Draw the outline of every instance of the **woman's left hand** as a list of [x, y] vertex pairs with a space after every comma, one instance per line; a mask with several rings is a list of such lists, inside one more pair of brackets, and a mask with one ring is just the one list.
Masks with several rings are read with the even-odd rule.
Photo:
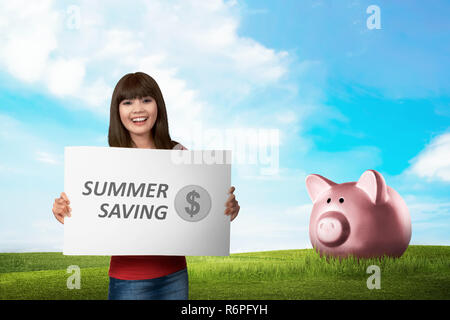
[[240, 208], [240, 207], [237, 200], [236, 201], [235, 196], [233, 193], [235, 189], [235, 188], [233, 185], [229, 190], [229, 192], [228, 192], [230, 195], [225, 205], [226, 207], [225, 213], [226, 215], [230, 215], [230, 221], [233, 221], [237, 216], [239, 212]]

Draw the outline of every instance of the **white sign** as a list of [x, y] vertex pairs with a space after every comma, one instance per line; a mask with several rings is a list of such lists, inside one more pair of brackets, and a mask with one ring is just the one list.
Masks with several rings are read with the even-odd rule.
[[70, 201], [72, 216], [64, 219], [64, 255], [200, 255], [223, 256], [229, 255], [230, 217], [224, 214], [231, 184], [231, 151], [194, 151], [104, 147], [65, 147], [64, 190]]

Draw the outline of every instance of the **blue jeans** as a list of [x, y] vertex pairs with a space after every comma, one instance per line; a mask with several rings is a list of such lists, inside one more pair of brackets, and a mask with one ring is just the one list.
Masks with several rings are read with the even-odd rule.
[[108, 297], [109, 300], [188, 300], [188, 277], [187, 268], [186, 268], [174, 273], [159, 278], [140, 280], [123, 280], [110, 277]]

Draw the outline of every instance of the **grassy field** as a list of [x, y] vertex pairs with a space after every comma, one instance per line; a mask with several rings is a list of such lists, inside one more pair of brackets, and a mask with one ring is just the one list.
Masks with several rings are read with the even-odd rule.
[[[450, 246], [410, 246], [403, 256], [397, 260], [392, 258], [359, 260], [351, 259], [338, 260], [321, 258], [313, 249], [273, 251], [233, 254], [229, 257], [187, 257], [190, 288], [190, 299], [383, 299], [450, 299]], [[0, 253], [0, 299], [107, 299], [109, 257], [99, 256], [65, 256], [60, 253]], [[69, 265], [78, 265], [81, 269], [81, 289], [67, 289], [66, 283], [70, 274], [65, 271]], [[379, 265], [381, 272], [381, 288], [369, 290], [366, 284], [367, 279], [371, 274], [365, 273], [369, 265]]]

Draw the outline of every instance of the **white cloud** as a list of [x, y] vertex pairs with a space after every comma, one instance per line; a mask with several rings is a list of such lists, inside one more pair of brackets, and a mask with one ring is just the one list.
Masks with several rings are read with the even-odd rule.
[[307, 209], [308, 205], [302, 206], [291, 207], [280, 209], [273, 206], [265, 208], [260, 206], [254, 206], [242, 204], [238, 218], [231, 223], [231, 240], [230, 249], [231, 253], [275, 250], [281, 250], [307, 248], [312, 248], [309, 239], [309, 219], [310, 213]]
[[49, 213], [43, 219], [28, 221], [25, 227], [12, 230], [3, 230], [0, 234], [0, 252], [61, 252], [63, 248], [63, 226]]
[[309, 217], [311, 213], [313, 205], [314, 204], [310, 203], [308, 204], [304, 204], [293, 207], [288, 208], [285, 210], [285, 214], [287, 214], [298, 217]]
[[287, 52], [278, 52], [250, 39], [239, 36], [237, 32], [240, 22], [239, 6], [235, 2], [211, 1], [135, 1], [131, 4], [115, 1], [107, 6], [101, 6], [98, 2], [82, 1], [77, 5], [80, 21], [75, 28], [69, 28], [66, 20], [71, 19], [62, 4], [48, 0], [33, 4], [27, 1], [1, 2], [0, 7], [0, 20], [4, 28], [0, 28], [0, 39], [4, 44], [0, 49], [0, 66], [19, 80], [43, 83], [50, 93], [59, 96], [69, 96], [82, 100], [81, 106], [102, 114], [107, 113], [113, 87], [120, 77], [129, 72], [142, 71], [151, 75], [160, 83], [165, 97], [176, 115], [181, 114], [174, 122], [181, 126], [182, 121], [198, 118], [198, 112], [207, 105], [200, 99], [206, 92], [226, 96], [230, 94], [244, 95], [249, 93], [253, 87], [263, 86], [280, 79], [287, 71], [285, 60]]
[[[283, 51], [278, 53], [271, 49], [268, 49], [251, 39], [242, 39], [239, 45], [239, 50], [234, 51], [230, 51], [230, 55], [234, 61], [236, 70], [238, 70], [243, 74], [249, 74], [253, 76], [255, 81], [262, 82], [270, 82], [278, 79], [287, 72], [286, 68], [280, 64], [282, 58], [287, 57], [287, 52]], [[266, 66], [263, 68], [260, 66]]]
[[18, 174], [25, 175], [29, 177], [36, 175], [45, 168], [41, 166], [36, 167], [34, 160], [44, 164], [58, 165], [62, 163], [63, 159], [63, 155], [56, 152], [56, 148], [54, 144], [36, 135], [36, 133], [30, 131], [26, 124], [10, 116], [0, 114], [0, 150], [8, 150], [8, 152], [2, 152], [2, 156], [0, 160], [0, 174], [13, 176]]
[[58, 160], [59, 157], [53, 154], [47, 152], [41, 151], [37, 151], [36, 154], [36, 160], [47, 164], [55, 165], [59, 165], [61, 162], [62, 161]]
[[411, 200], [411, 196], [405, 200], [408, 201], [408, 206], [412, 219], [413, 224], [417, 225], [417, 224], [435, 221], [437, 219], [442, 219], [446, 218], [448, 221], [450, 218], [450, 202], [440, 202], [436, 200], [435, 201], [417, 202], [422, 199], [416, 200]]
[[5, 69], [15, 77], [23, 81], [32, 82], [40, 80], [45, 69], [51, 52], [57, 48], [57, 30], [60, 19], [58, 12], [52, 10], [52, 1], [46, 1], [32, 2], [24, 0], [16, 1], [2, 1], [0, 4], [0, 20], [4, 26], [0, 30], [0, 39], [2, 43], [0, 47], [0, 62]]
[[50, 63], [48, 69], [49, 69], [48, 84], [47, 83], [50, 92], [56, 95], [62, 95], [73, 94], [77, 93], [83, 81], [85, 74], [85, 67], [83, 62], [79, 60], [75, 59], [70, 59], [68, 60], [60, 58]]
[[433, 196], [414, 195], [410, 194], [403, 197], [408, 207], [411, 216], [412, 228], [412, 235], [411, 244], [448, 245], [450, 242], [448, 235], [448, 230], [450, 226], [450, 203], [447, 199], [443, 199]]
[[107, 29], [103, 31], [104, 39], [101, 41], [103, 42], [99, 47], [98, 52], [94, 52], [95, 59], [109, 59], [114, 58], [118, 59], [119, 63], [125, 63], [123, 62], [131, 63], [130, 57], [131, 58], [135, 57], [144, 47], [144, 43], [138, 40], [135, 33], [130, 30], [123, 30], [114, 28], [109, 30]]
[[99, 76], [97, 79], [89, 83], [85, 83], [82, 87], [80, 97], [91, 109], [98, 113], [105, 115], [109, 115], [110, 106], [110, 102], [112, 94], [112, 88], [108, 85], [103, 77]]
[[276, 117], [275, 117], [278, 122], [283, 125], [288, 125], [297, 122], [298, 118], [298, 114], [295, 112], [291, 110], [283, 110], [277, 114], [276, 113]]
[[412, 160], [413, 164], [409, 171], [423, 178], [442, 180], [446, 182], [450, 182], [450, 133], [445, 133], [433, 139], [430, 143], [416, 158]]

